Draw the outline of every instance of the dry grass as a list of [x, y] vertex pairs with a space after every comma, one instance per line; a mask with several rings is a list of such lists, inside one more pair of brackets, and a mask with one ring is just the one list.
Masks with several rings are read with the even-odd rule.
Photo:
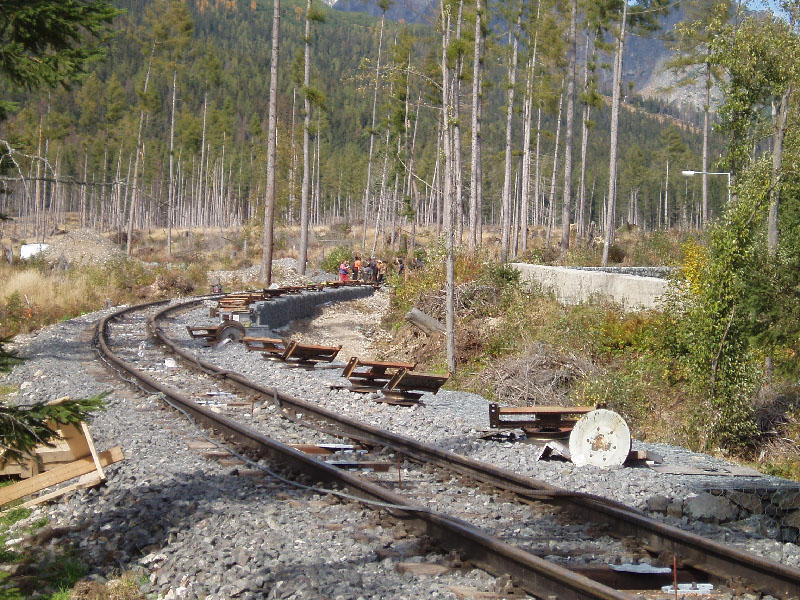
[[141, 591], [134, 574], [130, 573], [125, 573], [119, 578], [110, 580], [105, 584], [94, 581], [81, 581], [76, 584], [70, 594], [70, 600], [145, 600], [146, 596]]
[[17, 270], [7, 265], [1, 265], [0, 270], [0, 313], [2, 319], [0, 326], [0, 336], [11, 335], [21, 331], [29, 331], [40, 326], [102, 307], [105, 298], [104, 289], [94, 285], [87, 276], [71, 277], [64, 273], [56, 272], [45, 274], [34, 269]]
[[575, 381], [595, 371], [595, 367], [588, 359], [573, 352], [562, 352], [544, 343], [533, 343], [528, 346], [518, 355], [505, 358], [495, 363], [490, 363], [481, 375], [481, 381], [488, 387], [494, 390], [495, 396], [499, 401], [511, 406], [548, 405], [552, 404], [567, 405], [571, 403], [569, 399], [572, 386]]
[[3, 301], [7, 301], [9, 296], [15, 292], [26, 299], [29, 304], [45, 304], [55, 297], [59, 287], [59, 282], [55, 278], [45, 277], [37, 271], [33, 270], [15, 271], [9, 266], [3, 265], [0, 269], [0, 280], [2, 284], [0, 288], [0, 297]]

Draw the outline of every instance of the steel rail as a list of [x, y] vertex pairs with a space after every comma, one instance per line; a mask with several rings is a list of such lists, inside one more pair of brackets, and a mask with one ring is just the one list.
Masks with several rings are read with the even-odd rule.
[[421, 462], [428, 462], [482, 482], [503, 488], [531, 499], [550, 499], [588, 520], [607, 524], [615, 535], [637, 537], [650, 551], [677, 556], [682, 563], [707, 573], [721, 582], [741, 581], [753, 590], [783, 598], [800, 598], [800, 570], [766, 559], [654, 520], [633, 509], [574, 494], [545, 482], [453, 453], [402, 435], [389, 432], [336, 413], [304, 400], [252, 382], [240, 374], [222, 369], [197, 357], [182, 348], [167, 336], [157, 322], [182, 306], [174, 306], [161, 311], [151, 318], [150, 327], [155, 338], [194, 367], [226, 380], [243, 389], [276, 399], [283, 405], [322, 420], [334, 423], [347, 436], [363, 442], [383, 445]]
[[[375, 500], [396, 507], [387, 510], [396, 517], [414, 523], [444, 548], [458, 552], [473, 564], [497, 576], [508, 574], [514, 583], [528, 592], [540, 597], [557, 596], [561, 599], [578, 600], [632, 600], [633, 596], [613, 589], [566, 568], [545, 560], [489, 535], [468, 523], [442, 513], [435, 512], [402, 496], [350, 473], [324, 463], [233, 420], [218, 414], [194, 402], [187, 396], [160, 383], [148, 375], [136, 369], [120, 358], [109, 347], [107, 337], [109, 323], [124, 314], [164, 302], [156, 302], [127, 308], [105, 317], [98, 322], [94, 343], [104, 359], [118, 371], [134, 377], [142, 387], [165, 396], [175, 406], [201, 424], [215, 430], [258, 455], [286, 464], [294, 471], [306, 475], [314, 480], [342, 486], [358, 497]], [[175, 310], [185, 308], [202, 300], [194, 299], [171, 308]]]

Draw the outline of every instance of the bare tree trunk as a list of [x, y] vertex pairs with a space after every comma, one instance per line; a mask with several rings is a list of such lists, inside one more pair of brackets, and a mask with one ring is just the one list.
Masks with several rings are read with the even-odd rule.
[[308, 89], [310, 85], [310, 55], [311, 51], [310, 42], [311, 31], [310, 20], [310, 15], [312, 4], [311, 0], [307, 0], [304, 37], [304, 88], [303, 92], [304, 102], [303, 149], [303, 174], [301, 194], [300, 219], [300, 247], [297, 268], [299, 275], [305, 275], [308, 251], [308, 239], [309, 213], [308, 208], [310, 185], [310, 172], [309, 155], [310, 137], [311, 107], [308, 95]]
[[278, 74], [280, 10], [280, 0], [274, 0], [272, 32], [272, 49], [270, 65], [270, 81], [269, 104], [267, 165], [267, 174], [264, 225], [262, 244], [262, 259], [260, 269], [260, 277], [267, 285], [271, 285], [272, 275], [273, 235], [275, 203], [275, 177], [276, 155], [277, 113], [277, 96]]
[[794, 87], [790, 84], [782, 95], [778, 107], [775, 123], [773, 138], [773, 158], [770, 193], [770, 205], [768, 219], [768, 251], [772, 256], [776, 253], [779, 243], [779, 230], [778, 226], [780, 195], [778, 184], [782, 169], [783, 147], [787, 126], [789, 105], [789, 101]]
[[476, 0], [476, 17], [473, 68], [472, 113], [471, 146], [471, 170], [468, 247], [472, 251], [479, 245], [478, 232], [478, 221], [480, 217], [478, 208], [480, 203], [481, 185], [479, 165], [480, 133], [480, 115], [482, 71], [481, 66], [482, 13], [481, 0]]
[[382, 15], [379, 37], [379, 42], [378, 55], [376, 65], [376, 70], [371, 123], [369, 152], [367, 176], [364, 197], [364, 215], [362, 237], [362, 251], [366, 252], [366, 236], [368, 216], [368, 210], [370, 202], [371, 192], [371, 177], [376, 121], [377, 100], [379, 84], [382, 43], [382, 39], [385, 19], [385, 10]]
[[537, 127], [536, 140], [535, 163], [534, 197], [534, 225], [538, 226], [542, 217], [543, 210], [540, 211], [540, 177], [541, 155], [540, 151], [541, 131], [542, 109], [540, 104], [537, 111]]
[[378, 239], [380, 234], [382, 219], [384, 218], [385, 204], [386, 203], [385, 194], [388, 172], [388, 161], [389, 151], [390, 131], [387, 126], [386, 132], [386, 136], [384, 162], [381, 179], [381, 190], [376, 218], [376, 222], [371, 255], [374, 256], [376, 252]]
[[553, 160], [553, 170], [551, 180], [547, 218], [546, 233], [546, 247], [550, 248], [551, 234], [554, 223], [556, 185], [558, 166], [558, 157], [563, 105], [563, 78], [562, 81], [559, 102], [555, 142]]
[[[581, 151], [581, 156], [579, 200], [579, 207], [577, 219], [578, 239], [583, 240], [585, 233], [585, 212], [586, 208], [585, 203], [586, 187], [585, 183], [587, 147], [588, 147], [589, 122], [591, 107], [588, 97], [583, 108], [582, 128]], [[588, 35], [586, 37], [583, 92], [588, 96], [588, 83], [590, 39]]]
[[605, 241], [602, 258], [602, 266], [607, 266], [608, 262], [609, 249], [615, 238], [615, 209], [617, 174], [618, 129], [620, 102], [621, 75], [623, 62], [628, 4], [628, 0], [623, 0], [623, 12], [619, 28], [614, 61], [612, 104], [610, 135], [610, 152], [608, 198], [608, 207], [606, 217], [606, 224]]
[[671, 224], [669, 204], [669, 172], [670, 162], [667, 158], [666, 167], [665, 189], [664, 200], [664, 226], [667, 231], [670, 229]]
[[174, 172], [174, 131], [175, 115], [176, 93], [176, 84], [177, 72], [173, 70], [173, 90], [171, 106], [171, 114], [169, 152], [169, 178], [168, 197], [167, 220], [167, 244], [168, 256], [172, 256], [172, 231], [174, 208], [175, 195]]
[[410, 244], [408, 252], [409, 257], [414, 252], [416, 240], [416, 231], [418, 208], [418, 197], [416, 184], [414, 180], [414, 168], [417, 128], [419, 121], [419, 110], [421, 102], [421, 90], [418, 94], [417, 108], [415, 114], [414, 129], [412, 137], [409, 159], [408, 176], [408, 184], [407, 188], [410, 199], [411, 209], [411, 229]]
[[572, 190], [572, 156], [574, 112], [576, 65], [576, 34], [577, 0], [572, 0], [572, 4], [569, 31], [569, 65], [567, 95], [567, 111], [566, 120], [565, 143], [564, 183], [562, 209], [562, 235], [560, 247], [562, 254], [568, 250], [570, 241], [570, 230]]
[[[463, 58], [460, 52], [459, 54], [453, 79], [453, 86], [454, 90], [452, 103], [453, 107], [453, 139], [454, 143], [453, 150], [455, 189], [454, 212], [456, 245], [461, 246], [463, 239], [463, 183], [460, 126], [460, 94], [461, 86], [460, 81], [463, 68]], [[461, 39], [463, 0], [460, 0], [456, 29], [456, 39]]]
[[[532, 125], [532, 118], [533, 98], [532, 89], [535, 58], [532, 58], [528, 68], [524, 101], [523, 122], [522, 162], [521, 169], [521, 202], [518, 237], [519, 241], [519, 250], [524, 253], [527, 249], [529, 201], [530, 179], [530, 141]], [[536, 46], [536, 38], [534, 38], [534, 49]]]
[[203, 114], [201, 153], [199, 165], [198, 186], [198, 199], [201, 217], [200, 223], [201, 229], [205, 229], [206, 224], [207, 206], [207, 190], [205, 184], [205, 180], [207, 176], [207, 160], [206, 145], [205, 141], [206, 135], [207, 107], [207, 90], [204, 95]]
[[[132, 193], [129, 212], [126, 245], [126, 256], [130, 257], [131, 253], [135, 212], [135, 208], [138, 200], [138, 188], [139, 156], [144, 118], [144, 109], [141, 108], [138, 128], [135, 163], [134, 170]], [[143, 90], [143, 94], [146, 94], [150, 77], [152, 61], [156, 43], [153, 39]]]
[[512, 137], [513, 105], [515, 88], [518, 53], [518, 41], [521, 17], [519, 13], [513, 33], [509, 31], [509, 36], [513, 38], [511, 63], [509, 70], [508, 102], [506, 116], [506, 130], [505, 167], [504, 182], [502, 194], [501, 240], [501, 262], [505, 263], [508, 259], [511, 216], [512, 154]]
[[294, 206], [296, 199], [295, 191], [296, 185], [297, 154], [296, 150], [295, 129], [296, 101], [296, 86], [293, 90], [292, 113], [291, 138], [291, 153], [289, 179], [289, 223], [294, 224]]
[[[441, 14], [443, 31], [441, 67], [442, 73], [442, 103], [443, 125], [443, 141], [445, 161], [445, 168], [443, 176], [443, 208], [452, 215], [454, 202], [452, 191], [452, 175], [450, 171], [452, 163], [448, 158], [452, 153], [450, 116], [451, 112], [450, 83], [450, 75], [447, 63], [447, 52], [450, 41], [450, 14], [445, 9], [445, 1], [441, 0]], [[454, 268], [454, 229], [450, 218], [451, 226], [445, 230], [448, 251], [446, 266], [446, 352], [448, 368], [452, 374], [456, 369], [455, 347]]]
[[703, 145], [702, 154], [702, 168], [703, 172], [702, 179], [702, 226], [704, 229], [709, 218], [708, 209], [708, 161], [709, 123], [710, 102], [711, 74], [710, 63], [706, 61], [706, 78], [705, 83], [706, 91], [704, 105]]
[[530, 165], [531, 157], [530, 144], [532, 121], [533, 97], [533, 85], [537, 60], [539, 22], [541, 2], [537, 2], [536, 27], [534, 34], [532, 53], [527, 74], [524, 110], [523, 149], [521, 180], [521, 205], [519, 222], [520, 226], [519, 235], [521, 239], [520, 251], [524, 253], [527, 249], [529, 216], [530, 210], [529, 202], [530, 182]]
[[87, 208], [86, 205], [87, 201], [88, 165], [88, 152], [86, 148], [84, 150], [84, 162], [83, 179], [85, 183], [81, 187], [80, 198], [81, 196], [80, 220], [82, 228], [86, 227]]

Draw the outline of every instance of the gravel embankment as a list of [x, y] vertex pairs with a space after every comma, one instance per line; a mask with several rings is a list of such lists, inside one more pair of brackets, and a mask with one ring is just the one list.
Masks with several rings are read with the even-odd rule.
[[[398, 562], [446, 562], [411, 534], [382, 520], [374, 511], [267, 480], [238, 475], [239, 468], [204, 459], [197, 449], [198, 431], [156, 399], [125, 388], [96, 361], [89, 347], [91, 323], [102, 315], [98, 312], [17, 339], [16, 345], [29, 360], [4, 378], [1, 383], [21, 385], [15, 400], [22, 403], [68, 395], [76, 397], [110, 391], [107, 408], [91, 424], [98, 449], [121, 445], [127, 459], [107, 469], [108, 482], [100, 488], [77, 492], [64, 501], [35, 511], [30, 520], [48, 514], [53, 526], [72, 526], [76, 530], [53, 543], [73, 542], [100, 576], [134, 568], [150, 578], [145, 590], [172, 598], [455, 598], [450, 586], [471, 586], [483, 590], [500, 590], [505, 583], [478, 571], [456, 571], [435, 577], [414, 576], [398, 572]], [[535, 461], [532, 446], [479, 440], [488, 429], [488, 400], [474, 394], [448, 391], [424, 398], [424, 405], [407, 409], [374, 403], [368, 397], [327, 387], [343, 381], [335, 370], [288, 370], [234, 344], [211, 348], [187, 337], [185, 324], [211, 324], [207, 308], [199, 308], [175, 319], [168, 332], [204, 359], [343, 414], [459, 452], [573, 490], [603, 495], [642, 508], [657, 499], [683, 500], [708, 488], [783, 484], [776, 478], [751, 479], [666, 475], [644, 468], [595, 469], [554, 461]], [[672, 516], [655, 514], [667, 522], [794, 566], [800, 566], [800, 550], [796, 544], [778, 542], [779, 528], [766, 517], [750, 517], [722, 526], [690, 520], [680, 504]], [[720, 467], [727, 464], [715, 458], [660, 444], [635, 444], [661, 454], [669, 464]], [[336, 306], [336, 316], [359, 316], [364, 304], [350, 303]], [[368, 346], [351, 343], [345, 347], [357, 353]], [[303, 334], [324, 337], [320, 331], [303, 327]], [[326, 308], [321, 322], [337, 321]]]
[[377, 512], [357, 505], [288, 486], [280, 482], [238, 475], [240, 468], [223, 466], [187, 446], [199, 441], [198, 431], [175, 413], [164, 409], [160, 400], [126, 389], [96, 362], [89, 346], [91, 323], [102, 315], [98, 312], [17, 339], [16, 347], [30, 359], [3, 378], [2, 383], [21, 385], [13, 399], [22, 404], [67, 395], [77, 397], [109, 391], [106, 410], [95, 417], [90, 426], [98, 449], [121, 445], [126, 459], [105, 469], [109, 481], [102, 487], [76, 492], [64, 501], [36, 509], [17, 529], [47, 514], [53, 527], [73, 527], [73, 532], [52, 541], [50, 545], [73, 544], [91, 567], [93, 576], [99, 578], [130, 569], [150, 579], [143, 591], [168, 598], [423, 598], [456, 598], [452, 585], [491, 591], [506, 584], [478, 570], [457, 570], [434, 577], [415, 576], [396, 570], [400, 562], [446, 562], [446, 558], [426, 548], [424, 540], [382, 520]]
[[[536, 451], [534, 446], [519, 443], [486, 441], [479, 438], [488, 432], [488, 400], [475, 394], [444, 390], [435, 396], [426, 395], [422, 406], [407, 408], [372, 402], [368, 396], [347, 391], [330, 389], [330, 385], [346, 383], [336, 370], [309, 371], [282, 368], [280, 364], [264, 360], [256, 353], [249, 353], [241, 346], [206, 347], [199, 341], [189, 340], [185, 333], [185, 324], [202, 324], [208, 321], [207, 310], [198, 309], [177, 318], [169, 331], [173, 339], [183, 339], [186, 346], [202, 358], [227, 369], [234, 370], [264, 385], [278, 387], [284, 392], [313, 401], [331, 410], [401, 434], [412, 432], [417, 439], [542, 480], [567, 489], [601, 495], [643, 509], [659, 507], [661, 512], [650, 514], [669, 523], [787, 564], [800, 566], [800, 547], [793, 543], [781, 543], [781, 525], [769, 515], [747, 514], [741, 509], [738, 520], [719, 525], [690, 518], [692, 514], [710, 513], [709, 520], [714, 521], [729, 508], [726, 500], [721, 507], [712, 500], [709, 509], [707, 489], [788, 487], [795, 491], [798, 484], [775, 477], [738, 477], [664, 474], [648, 468], [629, 468], [603, 469], [591, 467], [578, 467], [568, 461], [535, 461]], [[634, 449], [647, 449], [663, 457], [665, 464], [718, 470], [734, 466], [723, 460], [670, 445], [634, 442]], [[355, 303], [343, 303], [326, 310], [321, 319], [346, 318], [350, 311], [364, 309]], [[291, 327], [275, 334], [283, 337], [292, 335]], [[316, 343], [331, 343], [335, 341], [322, 336]], [[345, 362], [350, 355], [341, 355]]]

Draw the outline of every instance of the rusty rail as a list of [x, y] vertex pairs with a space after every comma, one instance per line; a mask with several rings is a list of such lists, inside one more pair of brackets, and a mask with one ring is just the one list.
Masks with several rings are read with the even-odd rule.
[[[313, 479], [345, 488], [355, 496], [381, 503], [394, 516], [415, 524], [445, 549], [457, 551], [478, 567], [498, 576], [508, 573], [516, 585], [539, 597], [556, 596], [561, 599], [632, 600], [633, 596], [613, 589], [486, 534], [477, 528], [454, 517], [433, 511], [400, 495], [315, 459], [303, 453], [197, 404], [180, 392], [163, 385], [148, 375], [135, 369], [113, 353], [107, 342], [108, 323], [126, 313], [164, 303], [156, 302], [127, 308], [101, 319], [96, 329], [95, 344], [102, 358], [116, 370], [136, 379], [143, 388], [163, 395], [171, 404], [203, 425], [218, 431], [227, 438], [248, 449], [254, 454], [275, 460]], [[151, 322], [166, 312], [186, 308], [202, 300], [195, 299], [160, 312]], [[213, 367], [188, 355], [178, 353], [193, 364], [217, 373]], [[169, 340], [156, 324], [153, 331], [159, 340]]]
[[[154, 337], [194, 367], [223, 378], [236, 386], [277, 401], [291, 409], [337, 425], [340, 431], [347, 436], [363, 442], [383, 445], [421, 462], [428, 462], [482, 482], [512, 491], [523, 497], [538, 499], [547, 497], [594, 522], [606, 522], [619, 536], [635, 536], [653, 551], [677, 555], [682, 563], [705, 572], [724, 582], [736, 580], [746, 584], [751, 589], [783, 598], [800, 598], [800, 570], [735, 549], [651, 519], [632, 509], [569, 492], [538, 480], [455, 454], [398, 434], [394, 434], [337, 414], [309, 402], [251, 382], [238, 373], [227, 371], [201, 360], [181, 348], [167, 336], [157, 322], [169, 313], [187, 307], [189, 302], [160, 311], [149, 322]], [[518, 568], [506, 565], [498, 571], [511, 574], [521, 586], [537, 595], [551, 594], [545, 590], [556, 589], [561, 597], [577, 597], [564, 595], [564, 579], [559, 578], [556, 588], [541, 587], [542, 576], [536, 576], [530, 581], [518, 572]], [[484, 551], [465, 551], [465, 555], [491, 572], [498, 573], [489, 560], [482, 560]], [[465, 539], [456, 535], [451, 539], [445, 529], [443, 544], [450, 548], [449, 542]], [[217, 419], [218, 415], [211, 413], [210, 418]]]

